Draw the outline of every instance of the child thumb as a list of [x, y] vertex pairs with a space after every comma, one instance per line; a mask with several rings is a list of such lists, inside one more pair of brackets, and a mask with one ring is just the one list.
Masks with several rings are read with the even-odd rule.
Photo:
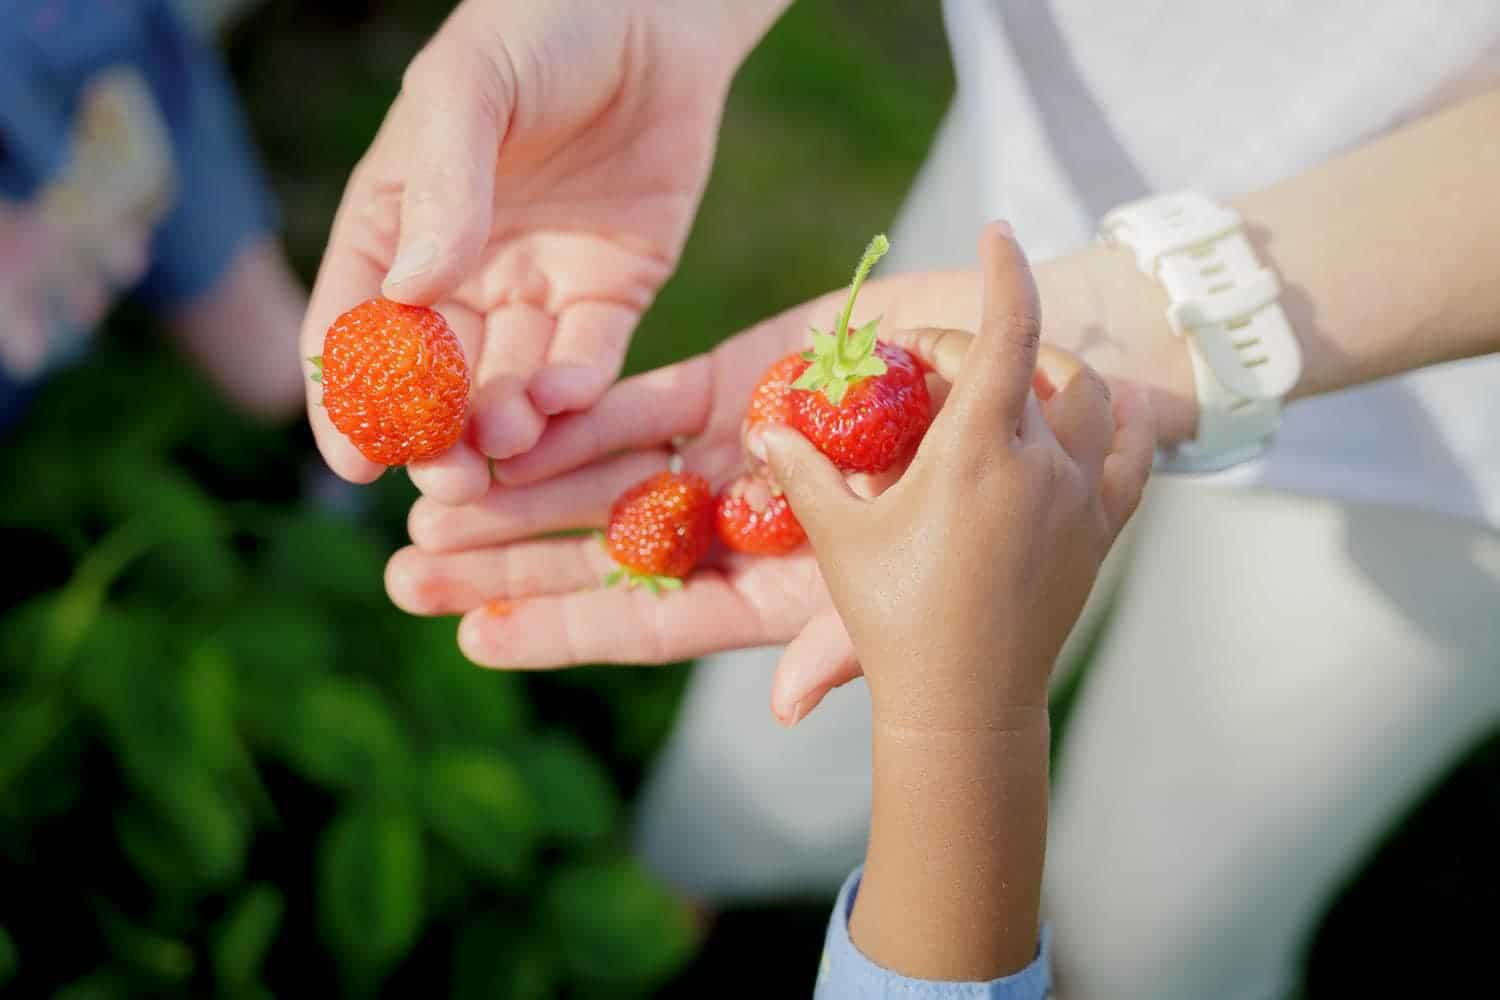
[[768, 463], [773, 476], [816, 549], [825, 544], [835, 527], [862, 505], [862, 501], [849, 487], [841, 471], [799, 432], [784, 425], [767, 425], [750, 432], [750, 450]]

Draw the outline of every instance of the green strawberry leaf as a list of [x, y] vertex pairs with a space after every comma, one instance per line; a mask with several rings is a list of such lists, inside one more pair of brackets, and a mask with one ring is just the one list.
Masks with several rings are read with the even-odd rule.
[[880, 318], [876, 318], [858, 329], [849, 337], [847, 351], [850, 358], [866, 359], [873, 353], [876, 341], [876, 336]]
[[877, 356], [873, 355], [865, 358], [856, 365], [851, 372], [852, 380], [861, 380], [868, 377], [873, 377], [885, 374], [887, 367], [886, 363]]
[[321, 384], [323, 380], [323, 360], [321, 356], [311, 356], [306, 359], [313, 365], [314, 371], [310, 378], [312, 382]]
[[836, 349], [837, 339], [834, 334], [813, 329], [811, 333], [813, 348], [811, 353], [815, 357], [820, 356], [831, 356]]

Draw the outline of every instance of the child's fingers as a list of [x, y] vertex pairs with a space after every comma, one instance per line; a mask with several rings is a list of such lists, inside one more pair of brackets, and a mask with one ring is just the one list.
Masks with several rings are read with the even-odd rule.
[[1053, 348], [1041, 352], [1038, 357], [1036, 391], [1041, 400], [1042, 412], [1055, 437], [1069, 456], [1091, 475], [1097, 474], [1111, 448], [1114, 435], [1114, 422], [1111, 411], [1110, 391], [1104, 380], [1092, 368], [1070, 353]]
[[408, 532], [414, 544], [430, 552], [454, 551], [508, 542], [552, 532], [604, 526], [611, 504], [625, 489], [668, 466], [668, 453], [662, 449], [627, 453], [532, 485], [516, 487], [492, 485], [478, 501], [462, 507], [452, 507], [425, 497], [417, 499], [408, 517]]
[[707, 354], [623, 380], [610, 389], [592, 409], [553, 419], [531, 451], [494, 464], [497, 481], [512, 485], [535, 482], [582, 466], [621, 450], [661, 446], [677, 436], [690, 437], [702, 433], [708, 420], [714, 387], [712, 361]]
[[471, 273], [491, 231], [496, 165], [504, 127], [509, 123], [515, 84], [474, 47], [441, 34], [407, 68], [394, 112], [402, 127], [396, 134], [405, 164], [398, 251], [382, 287], [392, 299], [429, 306], [453, 290]]
[[1100, 481], [1101, 499], [1113, 533], [1117, 535], [1135, 511], [1150, 475], [1156, 448], [1155, 428], [1147, 391], [1134, 383], [1116, 383], [1114, 414], [1116, 427], [1111, 452], [1105, 459]]
[[808, 440], [790, 427], [779, 425], [763, 425], [752, 430], [748, 442], [751, 452], [765, 459], [820, 558], [831, 558], [834, 554], [828, 550], [838, 527], [845, 524], [861, 510], [864, 501], [850, 489], [843, 473]]
[[969, 350], [962, 374], [956, 381], [949, 405], [958, 403], [971, 426], [1011, 434], [1020, 426], [1032, 385], [1040, 337], [1040, 306], [1029, 266], [1007, 223], [990, 223], [981, 236], [980, 249], [983, 277], [983, 301], [980, 330]]
[[794, 725], [809, 714], [829, 691], [863, 674], [843, 622], [836, 611], [828, 611], [812, 619], [784, 650], [773, 677], [771, 707], [773, 715], [785, 725]]

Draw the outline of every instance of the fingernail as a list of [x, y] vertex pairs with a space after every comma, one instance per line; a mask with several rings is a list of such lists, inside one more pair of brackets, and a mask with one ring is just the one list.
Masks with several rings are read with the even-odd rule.
[[756, 460], [763, 463], [767, 461], [767, 455], [763, 432], [757, 427], [750, 430], [746, 436], [746, 448]]
[[1002, 235], [1008, 238], [1014, 238], [1014, 231], [1012, 225], [1006, 220], [995, 220], [994, 225], [995, 229]]
[[386, 287], [398, 285], [429, 270], [435, 262], [437, 255], [437, 245], [433, 239], [424, 237], [404, 246], [399, 253], [390, 270], [385, 282]]
[[803, 701], [799, 700], [794, 705], [790, 717], [782, 720], [783, 724], [786, 728], [791, 728], [796, 726], [803, 716], [804, 706]]

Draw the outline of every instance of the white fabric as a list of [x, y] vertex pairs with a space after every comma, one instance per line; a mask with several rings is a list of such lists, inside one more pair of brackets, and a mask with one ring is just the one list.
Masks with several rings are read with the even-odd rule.
[[1073, 711], [1056, 770], [1047, 862], [1046, 917], [1054, 925], [1059, 994], [1078, 1000], [1271, 1000], [1293, 995], [1305, 943], [1337, 889], [1359, 869], [1385, 830], [1500, 719], [1500, 620], [1500, 535], [1455, 519], [1299, 497], [1217, 489], [1188, 478], [1156, 479], [1133, 527], [1140, 536], [1107, 631]]
[[[962, 129], [977, 137], [982, 217], [1006, 217], [1036, 260], [1066, 253], [1091, 238], [1104, 211], [1142, 195], [1196, 187], [1219, 197], [1258, 188], [1317, 164], [1419, 114], [1500, 80], [1500, 4], [1492, 0], [1366, 2], [1362, 0], [1119, 0], [946, 0], [945, 9], [959, 83]], [[1222, 474], [1227, 482], [1429, 510], [1500, 525], [1500, 405], [1492, 401], [1500, 381], [1500, 356], [1408, 375], [1291, 406], [1276, 445], [1260, 462]]]
[[[1077, 708], [1060, 763], [1048, 863], [1048, 918], [1057, 925], [1059, 990], [1068, 997], [1262, 1000], [1287, 994], [1307, 931], [1330, 896], [1387, 827], [1500, 710], [1493, 651], [1500, 647], [1500, 535], [1423, 513], [1431, 510], [1496, 524], [1500, 500], [1496, 362], [1475, 360], [1292, 406], [1270, 460], [1233, 475], [1303, 493], [1367, 500], [1406, 511], [1214, 488], [1234, 478], [1159, 479], [1132, 528], [1135, 550], [1117, 549], [1071, 643], [1079, 651], [1112, 594], [1121, 595]], [[1060, 255], [1089, 239], [1105, 210], [1150, 191], [1202, 186], [1219, 195], [1257, 187], [1307, 167], [1481, 84], [1500, 63], [1500, 3], [1123, 0], [949, 0], [946, 13], [961, 78], [960, 93], [894, 230], [888, 270], [969, 267], [983, 220], [1008, 217], [1034, 257]], [[637, 843], [649, 864], [690, 891], [714, 897], [831, 893], [862, 855], [869, 800], [868, 702], [859, 683], [836, 693], [790, 734], [773, 724], [766, 705], [777, 649], [706, 658], [696, 669], [679, 725], [643, 795]]]

